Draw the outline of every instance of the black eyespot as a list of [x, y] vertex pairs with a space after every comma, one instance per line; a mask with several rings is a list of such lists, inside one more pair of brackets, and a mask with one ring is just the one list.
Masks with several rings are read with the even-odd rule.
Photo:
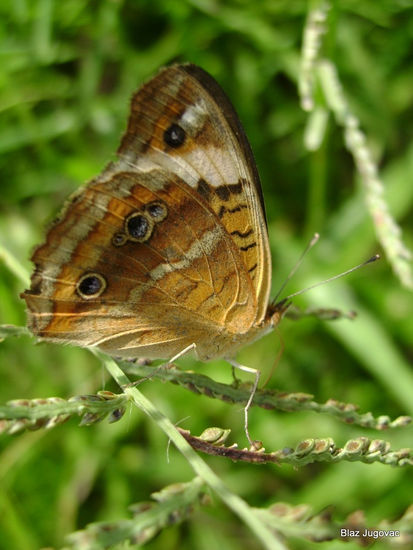
[[162, 202], [158, 201], [156, 201], [147, 205], [146, 207], [148, 214], [155, 220], [153, 221], [159, 222], [166, 218], [167, 214], [167, 209], [166, 205]]
[[129, 219], [127, 224], [128, 232], [132, 237], [139, 239], [143, 238], [146, 234], [149, 228], [149, 223], [145, 216], [138, 215]]
[[126, 231], [130, 239], [140, 242], [144, 242], [149, 238], [152, 232], [153, 222], [146, 215], [135, 213], [127, 218], [126, 223]]
[[173, 123], [164, 133], [163, 137], [166, 144], [171, 147], [176, 148], [180, 147], [184, 143], [186, 136], [185, 130], [177, 124]]
[[106, 281], [103, 276], [97, 273], [87, 273], [81, 277], [77, 284], [77, 290], [80, 296], [85, 299], [96, 298], [102, 294], [106, 287]]
[[123, 233], [119, 232], [114, 235], [112, 239], [112, 244], [117, 247], [124, 245], [127, 241], [127, 236]]

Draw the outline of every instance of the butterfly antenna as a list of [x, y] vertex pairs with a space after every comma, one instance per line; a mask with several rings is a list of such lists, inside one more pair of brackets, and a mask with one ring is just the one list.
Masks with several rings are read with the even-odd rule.
[[283, 302], [299, 295], [300, 295], [321, 285], [332, 281], [340, 278], [358, 269], [363, 267], [368, 264], [374, 262], [379, 259], [381, 255], [377, 254], [360, 264], [339, 274], [322, 281], [318, 282], [311, 286], [296, 292], [290, 295], [283, 299]]
[[290, 272], [281, 286], [278, 292], [273, 300], [274, 303], [276, 303], [279, 297], [286, 286], [301, 265], [305, 257], [312, 247], [316, 244], [319, 239], [320, 234], [316, 233], [309, 242], [296, 263]]

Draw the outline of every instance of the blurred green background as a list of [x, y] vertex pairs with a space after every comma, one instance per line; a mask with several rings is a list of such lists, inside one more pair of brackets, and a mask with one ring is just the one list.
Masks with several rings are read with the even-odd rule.
[[[126, 124], [131, 94], [145, 80], [168, 62], [191, 61], [206, 69], [221, 83], [237, 109], [255, 153], [265, 197], [273, 262], [273, 296], [315, 230], [322, 238], [287, 288], [290, 293], [350, 267], [380, 251], [351, 156], [345, 149], [342, 132], [330, 117], [325, 139], [317, 152], [309, 153], [302, 142], [308, 115], [301, 110], [297, 90], [303, 29], [310, 4], [304, 1], [134, 0], [90, 1], [76, 0], [3, 0], [0, 5], [0, 243], [30, 272], [29, 251], [43, 239], [45, 224], [53, 218], [67, 195], [96, 174], [112, 159]], [[61, 545], [64, 535], [93, 521], [128, 517], [127, 506], [170, 483], [193, 478], [188, 464], [173, 450], [167, 463], [165, 436], [136, 410], [129, 411], [120, 423], [78, 428], [76, 418], [55, 429], [0, 437], [0, 548], [22, 550]], [[282, 339], [286, 348], [268, 387], [312, 393], [320, 403], [330, 398], [358, 404], [362, 412], [391, 415], [413, 414], [412, 349], [413, 322], [411, 293], [403, 288], [384, 260], [296, 299], [298, 306], [337, 307], [358, 312], [358, 320], [327, 323], [311, 318], [296, 323], [285, 319], [278, 331], [239, 353], [239, 361], [269, 373]], [[401, 225], [406, 244], [413, 248], [412, 208], [413, 198], [413, 3], [403, 0], [364, 2], [347, 0], [332, 3], [322, 53], [335, 62], [349, 103], [360, 120], [381, 171], [391, 211]], [[311, 504], [315, 513], [332, 504], [338, 520], [357, 509], [365, 509], [370, 526], [385, 518], [395, 520], [412, 501], [412, 475], [409, 470], [357, 463], [317, 464], [302, 468], [245, 465], [208, 457], [207, 461], [232, 489], [252, 505], [262, 507], [278, 501]], [[104, 387], [117, 391], [93, 356], [85, 350], [46, 344], [36, 345], [32, 338], [4, 340], [0, 346], [0, 404], [12, 399], [87, 394]], [[393, 448], [413, 447], [413, 428], [384, 434], [345, 425], [329, 417], [307, 413], [289, 414], [252, 409], [249, 429], [271, 450], [291, 446], [308, 437], [333, 437], [338, 446], [359, 435], [390, 440]], [[174, 421], [196, 434], [213, 425], [231, 428], [233, 440], [245, 444], [242, 410], [236, 407], [151, 380], [140, 388]], [[152, 549], [258, 548], [248, 530], [215, 499], [212, 507], [197, 512], [190, 523], [169, 528], [146, 546]], [[10, 269], [0, 264], [0, 323], [25, 324], [24, 305], [18, 296], [25, 286]], [[231, 368], [222, 361], [204, 365], [185, 358], [181, 364], [230, 383]], [[317, 548], [315, 542], [289, 541], [291, 549]], [[344, 548], [344, 543], [330, 542], [328, 549]]]

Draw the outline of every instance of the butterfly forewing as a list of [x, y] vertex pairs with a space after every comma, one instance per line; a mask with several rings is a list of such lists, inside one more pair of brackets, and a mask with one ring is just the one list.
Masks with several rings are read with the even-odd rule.
[[[193, 65], [181, 65], [166, 68], [139, 90], [133, 99], [128, 128], [118, 152], [125, 161], [147, 169], [153, 164], [160, 166], [176, 174], [188, 185], [197, 190], [202, 199], [208, 203], [237, 246], [242, 260], [252, 280], [257, 298], [256, 323], [265, 315], [270, 287], [271, 265], [261, 186], [250, 146], [237, 115], [229, 100], [214, 79], [203, 70]], [[180, 141], [179, 129], [183, 130]]]
[[260, 328], [267, 306], [271, 270], [268, 242], [260, 184], [248, 142], [231, 104], [214, 80], [200, 69], [192, 65], [167, 67], [141, 88], [133, 98], [127, 131], [118, 150], [119, 161], [111, 164], [94, 180], [71, 199], [47, 235], [46, 242], [35, 251], [32, 259], [36, 266], [31, 289], [24, 294], [29, 310], [29, 323], [32, 330], [41, 337], [84, 345], [97, 345], [114, 355], [168, 358], [195, 342], [199, 356], [205, 358], [228, 354], [243, 339], [252, 339], [252, 333]]

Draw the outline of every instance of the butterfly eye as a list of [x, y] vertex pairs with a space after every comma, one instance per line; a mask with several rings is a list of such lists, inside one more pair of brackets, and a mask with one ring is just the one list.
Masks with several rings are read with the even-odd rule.
[[166, 144], [172, 148], [176, 148], [180, 147], [184, 143], [186, 136], [185, 130], [180, 126], [174, 123], [164, 132], [163, 138]]
[[152, 233], [154, 222], [147, 216], [143, 214], [139, 213], [132, 213], [126, 220], [125, 226], [125, 230], [127, 234], [129, 239], [138, 242], [144, 242], [149, 239]]
[[80, 296], [85, 299], [90, 299], [95, 298], [101, 295], [105, 289], [107, 285], [106, 281], [103, 276], [97, 273], [87, 273], [81, 277], [77, 284], [77, 291]]
[[157, 201], [151, 203], [146, 206], [146, 209], [148, 213], [155, 222], [159, 222], [165, 219], [167, 215], [167, 208], [166, 206], [163, 202]]

